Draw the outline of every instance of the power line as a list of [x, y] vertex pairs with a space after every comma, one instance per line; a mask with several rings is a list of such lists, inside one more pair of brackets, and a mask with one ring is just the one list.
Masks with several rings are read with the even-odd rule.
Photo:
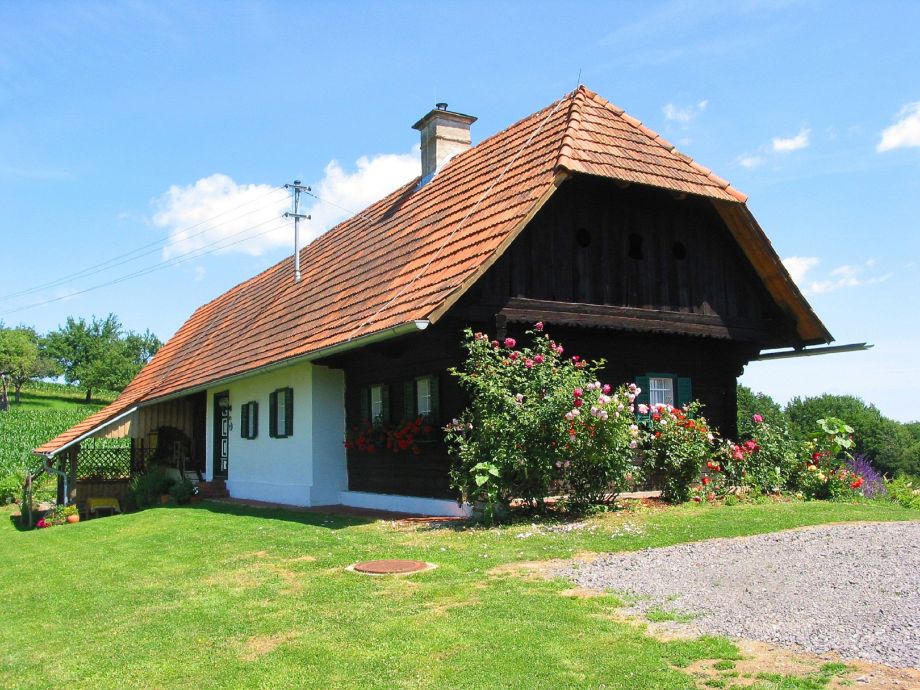
[[[57, 297], [34, 303], [0, 313], [0, 316], [5, 316], [64, 300], [99, 289], [127, 281], [207, 255], [282, 229], [286, 226], [283, 222], [275, 226], [254, 235], [244, 237], [234, 242], [219, 244], [210, 247], [191, 251], [160, 263], [121, 276], [117, 278]], [[253, 230], [272, 222], [278, 222], [280, 218], [272, 218], [235, 234], [230, 236], [231, 237]]]
[[213, 224], [209, 222], [213, 220], [263, 199], [275, 193], [285, 191], [282, 187], [276, 186], [267, 192], [232, 208], [200, 221], [190, 226], [173, 231], [172, 235], [183, 233], [205, 224], [209, 225], [196, 233], [165, 242], [160, 240], [145, 244], [130, 251], [72, 273], [62, 276], [51, 281], [12, 293], [0, 296], [0, 299], [10, 299], [29, 294], [52, 287], [56, 287], [73, 279], [88, 277], [125, 263], [131, 262], [206, 233], [216, 228], [265, 209], [270, 205], [265, 204], [242, 215]]

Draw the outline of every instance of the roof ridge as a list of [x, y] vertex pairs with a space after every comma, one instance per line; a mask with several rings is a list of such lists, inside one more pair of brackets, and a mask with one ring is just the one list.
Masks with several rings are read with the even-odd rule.
[[578, 104], [584, 100], [587, 89], [581, 85], [565, 97], [572, 99], [566, 116], [566, 123], [554, 169], [563, 168], [567, 170], [573, 170], [572, 153], [576, 134], [581, 121], [581, 113]]
[[603, 97], [584, 86], [580, 86], [579, 90], [596, 103], [615, 114], [623, 121], [638, 130], [655, 143], [673, 155], [677, 156], [688, 164], [696, 171], [706, 177], [718, 187], [742, 203], [747, 202], [748, 196], [739, 190], [731, 186], [730, 182], [718, 176], [710, 169], [700, 164], [690, 156], [680, 151], [672, 144], [657, 132], [646, 126], [638, 119], [630, 115], [623, 109], [615, 105]]

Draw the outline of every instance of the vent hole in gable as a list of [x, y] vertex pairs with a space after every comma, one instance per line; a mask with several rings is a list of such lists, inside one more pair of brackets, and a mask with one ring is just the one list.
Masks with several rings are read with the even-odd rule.
[[582, 248], [587, 248], [591, 243], [591, 233], [587, 229], [582, 227], [577, 229], [575, 236], [575, 240], [578, 246]]
[[643, 245], [643, 239], [641, 235], [634, 233], [628, 235], [629, 246], [628, 253], [629, 257], [635, 260], [641, 260], [644, 258]]

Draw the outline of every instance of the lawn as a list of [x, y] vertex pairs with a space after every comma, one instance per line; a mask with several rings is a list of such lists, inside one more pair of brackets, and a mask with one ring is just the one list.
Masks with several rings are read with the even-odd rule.
[[[836, 521], [920, 519], [920, 513], [880, 503], [849, 504], [814, 502], [713, 507], [692, 505], [657, 511], [620, 512], [594, 518], [581, 528], [565, 530], [546, 522], [489, 529], [428, 528], [288, 511], [252, 509], [213, 504], [159, 509], [37, 531], [19, 533], [8, 519], [0, 528], [0, 591], [4, 592], [0, 638], [0, 686], [22, 688], [182, 687], [625, 688], [686, 688], [694, 685], [681, 668], [699, 659], [737, 659], [736, 647], [721, 638], [664, 642], [615, 617], [618, 601], [613, 595], [586, 599], [564, 595], [567, 583], [489, 572], [504, 563], [570, 557], [581, 552], [628, 550], [721, 536], [735, 536]], [[342, 569], [355, 561], [382, 557], [415, 558], [436, 563], [439, 568], [407, 578], [361, 576]]]

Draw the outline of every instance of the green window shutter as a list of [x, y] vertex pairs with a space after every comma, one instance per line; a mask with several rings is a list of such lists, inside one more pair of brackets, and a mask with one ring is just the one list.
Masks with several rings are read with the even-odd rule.
[[430, 379], [431, 412], [429, 416], [430, 421], [435, 425], [438, 425], [440, 420], [440, 407], [439, 376], [434, 374]]
[[416, 398], [417, 394], [415, 379], [403, 383], [403, 416], [406, 421], [411, 420], [415, 418], [417, 413], [417, 402]]
[[389, 386], [385, 384], [381, 386], [381, 392], [382, 412], [381, 417], [384, 424], [391, 422], [390, 411], [390, 403]]
[[285, 389], [285, 415], [286, 427], [283, 431], [283, 436], [292, 436], [294, 431], [293, 420], [293, 413], [294, 409], [293, 404], [293, 389], [289, 387]]
[[360, 404], [359, 423], [363, 424], [365, 421], [372, 422], [371, 415], [370, 388], [365, 386], [360, 389]]
[[249, 438], [254, 439], [258, 436], [258, 403], [254, 401], [249, 403], [249, 407], [251, 411], [251, 424], [249, 430], [250, 435]]
[[691, 403], [693, 399], [691, 379], [686, 377], [678, 377], [676, 389], [677, 406], [680, 406]]
[[278, 406], [277, 393], [274, 392], [270, 394], [269, 427], [269, 436], [275, 439], [278, 435], [277, 423], [278, 421], [277, 408]]
[[246, 439], [250, 438], [249, 421], [249, 404], [247, 402], [241, 406], [241, 438]]

